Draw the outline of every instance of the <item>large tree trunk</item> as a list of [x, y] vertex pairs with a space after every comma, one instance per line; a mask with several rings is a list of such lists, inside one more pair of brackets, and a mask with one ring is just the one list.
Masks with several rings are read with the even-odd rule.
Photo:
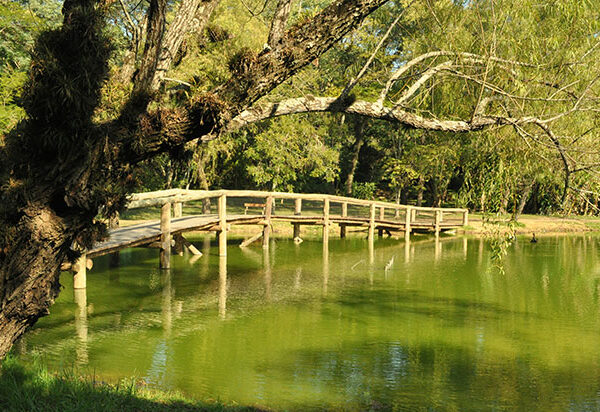
[[355, 140], [352, 149], [349, 167], [347, 177], [344, 186], [346, 195], [351, 197], [352, 192], [355, 174], [357, 167], [359, 159], [359, 154], [364, 142], [364, 129], [366, 124], [365, 120], [359, 117], [360, 118], [355, 118], [354, 129]]
[[532, 190], [535, 184], [535, 179], [531, 179], [531, 180], [527, 182], [525, 188], [524, 188], [518, 205], [516, 209], [514, 214], [513, 219], [516, 223], [522, 213], [531, 193]]
[[439, 207], [440, 202], [440, 198], [439, 181], [438, 179], [434, 177], [430, 181], [432, 193], [432, 207]]
[[421, 174], [418, 179], [417, 195], [416, 206], [421, 207], [423, 203], [423, 202], [425, 183], [424, 177]]
[[0, 255], [4, 254], [0, 267], [0, 288], [1, 294], [0, 309], [0, 353], [3, 357], [10, 348], [14, 341], [42, 315], [49, 313], [49, 308], [60, 291], [59, 276], [61, 263], [67, 255], [69, 248], [65, 240], [73, 237], [73, 230], [78, 226], [72, 226], [53, 212], [47, 205], [35, 204], [26, 208], [20, 221], [16, 227], [16, 233], [10, 248], [1, 252]]
[[217, 134], [227, 127], [228, 121], [322, 54], [386, 0], [336, 0], [313, 18], [290, 29], [270, 52], [253, 57], [244, 71], [238, 71], [221, 87], [198, 98], [187, 108], [146, 113], [164, 47], [166, 0], [151, 0], [147, 39], [155, 39], [146, 47], [134, 93], [118, 119], [106, 124], [96, 124], [93, 120], [103, 85], [109, 74], [108, 63], [111, 48], [104, 29], [104, 7], [112, 0], [104, 0], [101, 7], [93, 0], [65, 0], [63, 8], [64, 20], [61, 29], [42, 34], [34, 51], [29, 82], [23, 101], [28, 117], [7, 137], [5, 146], [0, 147], [0, 247], [0, 360], [4, 357], [17, 338], [40, 317], [46, 315], [59, 290], [59, 269], [65, 259], [72, 261], [78, 256], [70, 250], [74, 242], [88, 248], [105, 234], [106, 225], [93, 221], [101, 205], [109, 216], [124, 206], [127, 194], [133, 187], [135, 167], [138, 162], [180, 147], [192, 139]]

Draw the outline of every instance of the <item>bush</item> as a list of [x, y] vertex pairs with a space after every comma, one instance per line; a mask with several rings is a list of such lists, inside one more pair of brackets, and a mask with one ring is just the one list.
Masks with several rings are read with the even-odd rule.
[[369, 200], [373, 200], [375, 195], [376, 188], [376, 184], [373, 182], [362, 182], [360, 183], [354, 182], [352, 188], [352, 194], [354, 198]]

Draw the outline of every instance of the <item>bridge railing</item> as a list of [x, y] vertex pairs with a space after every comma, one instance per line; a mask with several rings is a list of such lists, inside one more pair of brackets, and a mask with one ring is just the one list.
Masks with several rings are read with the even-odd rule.
[[[406, 205], [375, 200], [366, 200], [349, 197], [321, 194], [274, 192], [269, 192], [254, 190], [201, 190], [169, 189], [151, 192], [131, 194], [126, 208], [131, 209], [155, 206], [161, 206], [168, 203], [175, 204], [210, 199], [216, 199], [222, 196], [234, 198], [255, 198], [265, 200], [269, 198], [275, 199], [287, 199], [324, 202], [328, 200], [330, 205], [336, 203], [342, 205], [342, 211], [345, 205], [351, 205], [369, 207], [373, 206], [381, 211], [377, 218], [384, 220], [385, 211], [403, 212], [408, 210], [412, 212], [411, 221], [419, 217], [430, 217], [433, 221], [437, 212], [444, 222], [444, 216], [460, 216], [468, 225], [468, 209], [455, 208], [430, 207]], [[394, 218], [398, 219], [400, 214], [395, 212]]]
[[[341, 228], [342, 236], [345, 236], [345, 226], [352, 224], [353, 217], [369, 220], [369, 235], [372, 236], [376, 223], [389, 222], [397, 222], [403, 224], [407, 237], [413, 228], [432, 228], [438, 234], [442, 227], [468, 225], [468, 210], [463, 208], [440, 208], [405, 205], [388, 202], [367, 200], [324, 194], [308, 194], [243, 190], [215, 190], [211, 191], [176, 189], [134, 194], [129, 197], [128, 209], [156, 206], [173, 205], [174, 217], [180, 217], [182, 213], [182, 204], [187, 202], [217, 200], [219, 220], [227, 221], [227, 199], [239, 198], [248, 199], [258, 199], [258, 202], [246, 203], [245, 213], [249, 207], [262, 206], [261, 214], [265, 217], [265, 224], [270, 225], [271, 220], [283, 217], [280, 212], [276, 213], [275, 201], [294, 200], [293, 216], [303, 216], [303, 204], [318, 202], [322, 207], [310, 207], [309, 216], [323, 218], [323, 226], [329, 226], [331, 217], [335, 217]], [[298, 235], [300, 223], [294, 223], [294, 235]], [[292, 209], [289, 205], [282, 209], [290, 215]], [[334, 209], [339, 213], [332, 213]]]

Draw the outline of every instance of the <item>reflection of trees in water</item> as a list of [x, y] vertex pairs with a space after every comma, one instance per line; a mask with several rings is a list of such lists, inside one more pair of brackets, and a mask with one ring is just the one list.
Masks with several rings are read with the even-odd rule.
[[[166, 339], [177, 343], [168, 354], [177, 363], [194, 351], [199, 358], [189, 362], [199, 369], [205, 366], [200, 354], [211, 354], [236, 382], [256, 378], [247, 368], [263, 370], [265, 384], [303, 386], [308, 392], [318, 386], [324, 391], [367, 407], [386, 402], [443, 409], [514, 409], [562, 410], [598, 393], [600, 376], [596, 352], [600, 342], [598, 331], [598, 295], [600, 284], [596, 236], [563, 239], [543, 238], [534, 246], [525, 239], [518, 239], [505, 260], [505, 276], [488, 270], [488, 245], [478, 239], [442, 239], [436, 263], [436, 243], [413, 241], [409, 245], [384, 239], [370, 252], [365, 241], [359, 243], [331, 241], [326, 251], [320, 242], [304, 242], [301, 246], [279, 241], [266, 256], [261, 248], [249, 248], [245, 251], [230, 250], [228, 267], [213, 258], [195, 263], [187, 273], [176, 273], [156, 285], [156, 274], [134, 288], [130, 287], [141, 278], [122, 273], [114, 294], [129, 293], [129, 300], [97, 301], [111, 298], [112, 292], [93, 298], [97, 309], [93, 317], [124, 312], [117, 335], [141, 334], [156, 349], [162, 338], [145, 330], [153, 316], [171, 327]], [[142, 366], [156, 363], [150, 353], [137, 353]], [[179, 317], [169, 314], [177, 301], [185, 303]], [[100, 325], [89, 334], [101, 333], [115, 326]], [[387, 273], [384, 268], [393, 256], [396, 260]], [[219, 322], [226, 312], [228, 322]], [[205, 247], [203, 259], [211, 254]], [[251, 343], [252, 357], [246, 354]], [[408, 249], [409, 259], [401, 259]]]

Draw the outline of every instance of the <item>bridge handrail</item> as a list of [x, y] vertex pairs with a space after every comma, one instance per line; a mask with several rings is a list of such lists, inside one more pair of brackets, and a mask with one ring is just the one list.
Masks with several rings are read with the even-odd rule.
[[389, 202], [366, 200], [340, 196], [324, 194], [308, 194], [246, 190], [228, 190], [224, 189], [207, 191], [201, 190], [170, 189], [160, 191], [140, 193], [130, 195], [127, 208], [130, 209], [164, 205], [168, 203], [181, 203], [219, 197], [224, 195], [228, 197], [248, 197], [282, 199], [300, 199], [310, 201], [322, 201], [329, 200], [329, 202], [351, 204], [349, 205], [384, 207], [382, 208], [397, 210], [408, 209], [418, 211], [429, 211], [434, 212], [439, 211], [449, 213], [468, 213], [468, 209], [462, 208], [447, 208], [425, 207], [398, 204]]

